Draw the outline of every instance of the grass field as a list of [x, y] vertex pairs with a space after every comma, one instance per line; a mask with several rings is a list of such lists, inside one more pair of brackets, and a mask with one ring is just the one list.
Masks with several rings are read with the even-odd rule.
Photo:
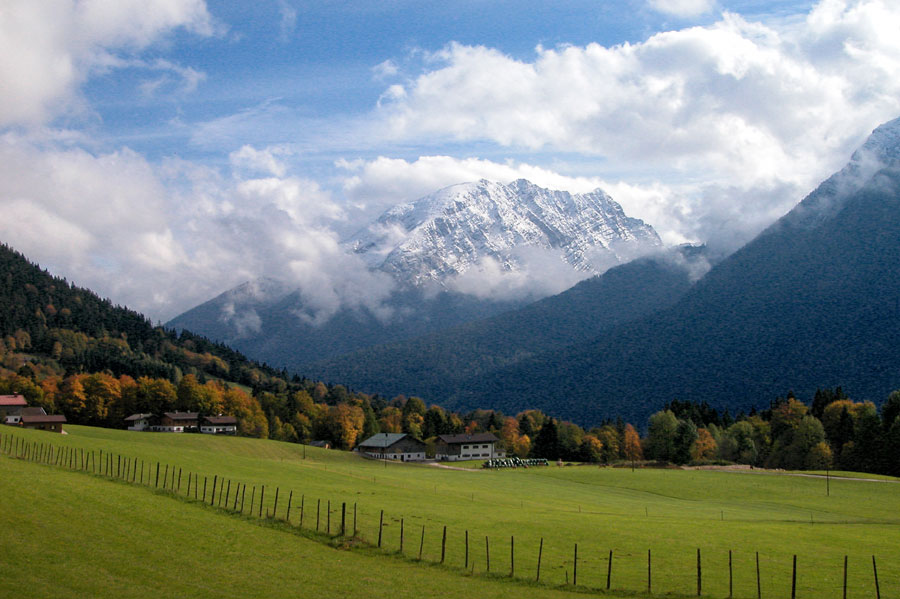
[[[151, 595], [270, 596], [375, 595], [386, 588], [384, 596], [559, 595], [575, 581], [574, 553], [578, 544], [577, 590], [605, 591], [612, 549], [611, 596], [646, 596], [648, 549], [651, 553], [653, 595], [697, 595], [697, 549], [701, 552], [703, 596], [728, 597], [730, 579], [734, 597], [757, 597], [756, 557], [759, 553], [761, 596], [790, 598], [793, 555], [798, 561], [797, 597], [842, 597], [844, 555], [848, 556], [849, 597], [875, 597], [872, 555], [876, 556], [881, 595], [900, 596], [900, 484], [836, 478], [825, 479], [750, 472], [615, 469], [580, 466], [535, 468], [513, 471], [469, 471], [370, 461], [346, 453], [251, 439], [129, 432], [71, 426], [65, 436], [0, 427], [0, 434], [12, 433], [22, 443], [42, 443], [123, 457], [123, 463], [144, 468], [143, 487], [48, 465], [0, 458], [0, 490], [3, 495], [0, 596], [45, 596], [50, 588], [81, 589], [74, 596], [147, 596]], [[247, 485], [246, 506], [266, 488], [264, 514], [274, 509], [275, 488], [279, 494], [278, 513], [273, 521], [230, 513], [184, 498], [189, 473], [211, 489], [213, 478]], [[325, 532], [329, 500], [332, 534], [339, 531], [341, 505], [346, 503], [348, 532], [355, 504], [359, 542], [338, 541], [315, 533], [317, 503], [320, 531]], [[154, 489], [156, 463], [182, 473], [181, 495]], [[514, 540], [515, 581], [509, 582], [511, 536]], [[533, 585], [542, 538], [541, 586]], [[444, 565], [440, 567], [442, 532], [447, 527]], [[384, 513], [381, 550], [376, 547], [382, 509]], [[292, 491], [290, 524], [285, 523], [287, 498]], [[304, 508], [303, 531], [298, 531], [301, 501]], [[417, 562], [424, 526], [423, 563]], [[488, 537], [491, 575], [486, 575]], [[469, 539], [468, 569], [466, 565], [466, 533]]]

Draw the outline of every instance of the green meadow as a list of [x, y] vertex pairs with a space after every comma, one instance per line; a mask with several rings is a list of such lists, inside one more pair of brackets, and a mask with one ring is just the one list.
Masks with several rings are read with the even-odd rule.
[[[308, 597], [361, 595], [378, 597], [559, 596], [588, 592], [631, 597], [648, 595], [648, 564], [652, 596], [697, 596], [699, 549], [702, 597], [791, 597], [793, 556], [797, 559], [796, 597], [842, 598], [845, 555], [849, 597], [876, 597], [874, 558], [882, 597], [900, 596], [900, 485], [893, 479], [803, 477], [756, 471], [668, 470], [571, 466], [489, 471], [369, 461], [352, 454], [255, 439], [118, 431], [69, 425], [67, 436], [2, 427], [0, 446], [37, 449], [39, 462], [0, 456], [0, 487], [4, 508], [0, 512], [0, 596], [163, 596]], [[96, 472], [101, 450], [117, 479], [48, 464], [49, 446], [71, 452], [72, 462]], [[339, 536], [343, 507], [347, 537]], [[218, 482], [214, 507], [210, 505], [214, 479]], [[135, 472], [143, 482], [126, 482]]]

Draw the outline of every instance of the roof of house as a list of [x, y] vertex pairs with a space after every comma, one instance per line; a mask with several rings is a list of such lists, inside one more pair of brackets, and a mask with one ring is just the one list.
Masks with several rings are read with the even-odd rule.
[[24, 396], [16, 394], [17, 395], [0, 395], [0, 406], [9, 407], [27, 406], [27, 403]]
[[124, 419], [126, 421], [134, 421], [141, 420], [147, 418], [153, 417], [153, 414], [147, 413], [136, 413], [129, 416]]
[[236, 417], [232, 416], [208, 416], [204, 418], [204, 421], [214, 425], [236, 425], [237, 421]]
[[43, 414], [41, 415], [23, 415], [20, 421], [24, 424], [55, 423], [67, 423], [66, 419], [64, 415], [49, 415]]
[[195, 412], [177, 412], [164, 412], [164, 415], [172, 420], [198, 420], [199, 414]]
[[43, 407], [26, 407], [21, 409], [20, 415], [24, 417], [27, 416], [37, 416], [46, 415], [46, 412]]
[[323, 440], [314, 440], [309, 443], [309, 445], [314, 447], [321, 448], [330, 448], [331, 444], [329, 441]]
[[439, 435], [439, 439], [448, 444], [479, 443], [487, 443], [500, 441], [497, 437], [491, 433], [476, 433], [474, 434]]
[[358, 444], [358, 447], [385, 448], [394, 444], [407, 436], [407, 433], [378, 433]]

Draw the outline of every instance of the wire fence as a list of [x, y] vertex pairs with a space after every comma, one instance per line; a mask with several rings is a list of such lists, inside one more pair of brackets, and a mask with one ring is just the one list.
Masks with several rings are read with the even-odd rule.
[[504, 537], [486, 535], [475, 529], [456, 529], [422, 516], [393, 514], [357, 503], [310, 496], [297, 490], [242, 482], [225, 476], [191, 471], [176, 465], [118, 454], [28, 439], [10, 432], [0, 432], [0, 453], [11, 457], [143, 486], [245, 517], [280, 523], [322, 540], [362, 544], [405, 559], [434, 563], [472, 575], [501, 576], [557, 587], [567, 586], [597, 591], [736, 598], [875, 598], [899, 596], [900, 574], [896, 564], [879, 562], [876, 556], [844, 556], [840, 564], [825, 563], [816, 556], [773, 556], [745, 550], [712, 551], [700, 549], [686, 555], [652, 548], [642, 551], [540, 538], [517, 542], [515, 533]]

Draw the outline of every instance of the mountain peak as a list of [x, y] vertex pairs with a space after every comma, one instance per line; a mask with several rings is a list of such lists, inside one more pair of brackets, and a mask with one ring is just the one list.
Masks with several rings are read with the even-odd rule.
[[653, 228], [642, 221], [627, 216], [619, 204], [600, 190], [586, 194], [549, 190], [522, 179], [504, 184], [483, 179], [477, 182], [452, 185], [412, 202], [398, 205], [385, 212], [375, 223], [355, 236], [349, 243], [355, 252], [364, 256], [370, 266], [392, 273], [399, 279], [418, 285], [431, 281], [442, 283], [490, 260], [508, 272], [523, 271], [526, 254], [537, 252], [555, 255], [572, 270], [590, 275], [602, 272], [611, 265], [629, 260], [662, 244]]
[[852, 156], [851, 162], [859, 162], [863, 160], [865, 155], [873, 157], [884, 163], [895, 161], [900, 161], [900, 118], [896, 118], [877, 127], [870, 135], [866, 141]]
[[784, 227], [807, 229], [818, 226], [825, 221], [833, 218], [843, 207], [847, 198], [863, 187], [882, 169], [887, 167], [900, 168], [900, 117], [878, 126], [867, 139], [852, 155], [847, 165], [830, 177], [805, 198], [787, 214], [772, 225], [763, 234], [779, 231]]

